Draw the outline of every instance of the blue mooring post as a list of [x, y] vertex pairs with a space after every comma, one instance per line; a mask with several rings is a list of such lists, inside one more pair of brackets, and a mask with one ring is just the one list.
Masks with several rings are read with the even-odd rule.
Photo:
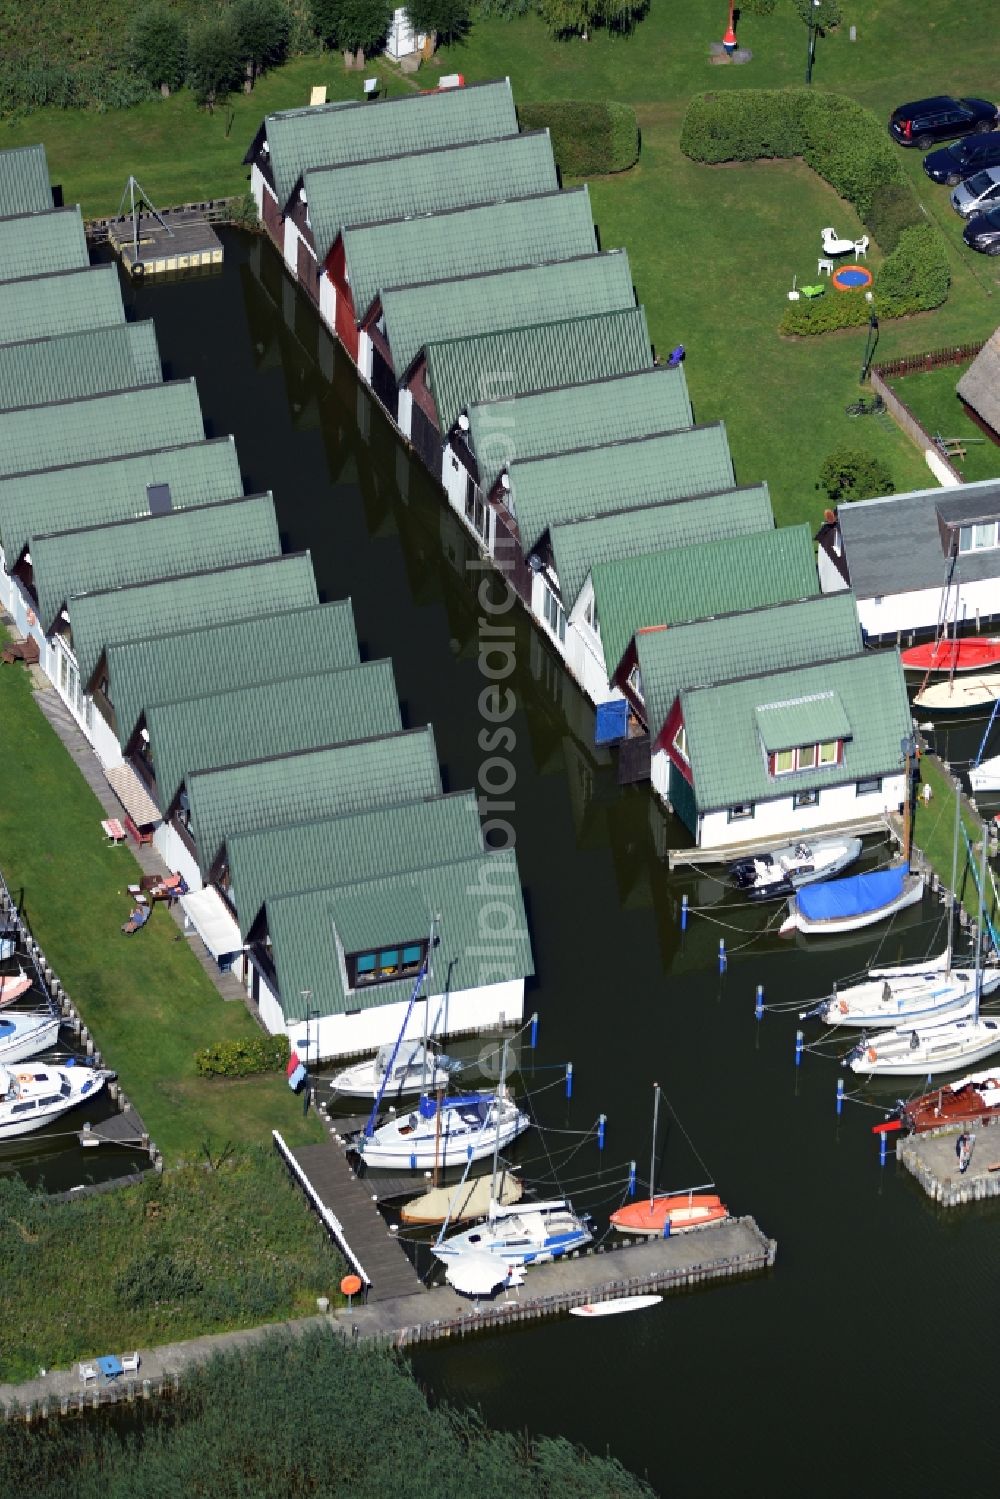
[[665, 1216], [662, 1237], [665, 1239], [670, 1237], [671, 1233], [671, 1222], [669, 1213]]
[[725, 939], [720, 936], [719, 943], [719, 956], [718, 958], [720, 975], [726, 971], [727, 961], [725, 947]]
[[764, 1008], [764, 990], [763, 985], [758, 984], [756, 988], [755, 1009], [755, 1017], [758, 1022], [762, 1019]]
[[797, 1068], [801, 1066], [802, 1057], [804, 1046], [804, 1032], [800, 1029], [796, 1031], [795, 1050], [795, 1064]]
[[636, 1160], [631, 1160], [629, 1170], [628, 1193], [628, 1197], [634, 1197], [636, 1188]]
[[842, 1114], [844, 1099], [844, 1078], [839, 1078], [837, 1084], [836, 1111], [839, 1118]]
[[879, 1134], [880, 1148], [880, 1166], [884, 1167], [886, 1163], [887, 1153], [887, 1137], [884, 1131]]
[[687, 894], [682, 895], [680, 924], [682, 933], [686, 931], [688, 918], [689, 898]]
[[538, 1014], [536, 1011], [531, 1018], [530, 1047], [534, 1050], [537, 1046], [538, 1022]]
[[566, 1065], [565, 1094], [567, 1099], [572, 1098], [573, 1082], [573, 1063], [569, 1061]]
[[605, 1142], [606, 1114], [600, 1114], [598, 1121], [598, 1147], [600, 1151], [604, 1150]]

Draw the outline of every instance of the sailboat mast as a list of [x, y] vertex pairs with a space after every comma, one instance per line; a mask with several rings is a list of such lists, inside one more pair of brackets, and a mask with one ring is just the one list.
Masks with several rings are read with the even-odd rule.
[[490, 1197], [491, 1212], [496, 1203], [497, 1178], [499, 1154], [501, 1119], [501, 1107], [505, 1085], [508, 1043], [505, 1038], [502, 1048], [500, 1075], [497, 1094], [497, 1115], [493, 1157]]
[[957, 897], [957, 879], [959, 836], [961, 821], [961, 790], [960, 783], [956, 777], [955, 784], [955, 795], [956, 801], [953, 840], [953, 852], [947, 950], [946, 972], [950, 972], [952, 965], [955, 913], [955, 908]]
[[427, 1090], [427, 1053], [429, 1000], [435, 940], [436, 917], [431, 920], [426, 963], [426, 974], [424, 990], [424, 1006], [423, 1041], [421, 1079], [421, 1095]]
[[649, 1184], [649, 1197], [650, 1209], [652, 1209], [654, 1199], [655, 1185], [656, 1150], [658, 1126], [658, 1118], [660, 1098], [660, 1089], [658, 1083], [654, 1083], [654, 1104], [652, 1134], [650, 1175]]
[[981, 828], [981, 853], [979, 879], [979, 891], [976, 952], [975, 1018], [979, 1020], [982, 982], [983, 928], [985, 917], [985, 884], [987, 864], [987, 836], [985, 824]]

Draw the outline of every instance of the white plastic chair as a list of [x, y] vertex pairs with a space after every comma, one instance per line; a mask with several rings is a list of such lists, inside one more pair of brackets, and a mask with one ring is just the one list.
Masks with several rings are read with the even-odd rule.
[[856, 244], [853, 240], [841, 238], [833, 227], [826, 227], [821, 232], [822, 246], [825, 256], [837, 256], [849, 253], [854, 250]]
[[93, 1365], [81, 1363], [79, 1365], [79, 1374], [85, 1385], [92, 1381], [98, 1381], [98, 1371]]
[[133, 1373], [138, 1371], [140, 1364], [140, 1357], [137, 1351], [130, 1354], [121, 1354], [120, 1359], [122, 1369], [124, 1373]]
[[860, 239], [854, 242], [854, 252], [857, 257], [862, 258], [866, 258], [868, 248], [870, 241], [869, 236], [865, 235]]

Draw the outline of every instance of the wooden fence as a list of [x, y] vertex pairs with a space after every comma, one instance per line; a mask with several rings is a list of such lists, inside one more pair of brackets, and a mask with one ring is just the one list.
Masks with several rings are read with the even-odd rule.
[[[889, 366], [883, 365], [872, 368], [870, 375], [872, 390], [881, 397], [887, 410], [906, 435], [924, 454], [929, 450], [935, 454], [941, 467], [952, 475], [956, 484], [964, 483], [963, 477], [948, 460], [930, 435], [905, 404], [886, 383], [883, 377]], [[913, 368], [931, 368], [920, 365]], [[902, 364], [908, 361], [895, 361]]]
[[977, 355], [983, 349], [985, 340], [943, 348], [882, 362], [874, 366], [873, 371], [883, 377], [897, 377], [926, 371], [946, 365], [963, 363]]
[[[233, 221], [235, 207], [243, 203], [244, 196], [237, 196], [176, 205], [156, 210], [162, 215], [185, 213], [195, 213], [210, 223], [224, 223]], [[85, 220], [85, 236], [90, 243], [98, 244], [107, 242], [111, 226], [130, 221], [131, 213], [107, 217]]]

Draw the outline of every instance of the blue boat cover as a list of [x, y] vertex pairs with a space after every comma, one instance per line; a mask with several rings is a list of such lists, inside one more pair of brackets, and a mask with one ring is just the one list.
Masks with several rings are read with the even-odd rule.
[[628, 703], [624, 698], [603, 703], [597, 706], [595, 724], [595, 745], [601, 745], [617, 742], [627, 737], [628, 727]]
[[[447, 1109], [461, 1109], [478, 1106], [485, 1100], [491, 1100], [495, 1095], [488, 1090], [469, 1094], [447, 1096], [443, 1101], [442, 1108]], [[419, 1098], [418, 1111], [422, 1118], [429, 1119], [434, 1117], [437, 1108], [436, 1097], [424, 1094]]]
[[862, 915], [885, 906], [902, 895], [909, 866], [905, 863], [879, 871], [808, 885], [797, 892], [796, 899], [800, 913], [809, 920], [824, 920]]

